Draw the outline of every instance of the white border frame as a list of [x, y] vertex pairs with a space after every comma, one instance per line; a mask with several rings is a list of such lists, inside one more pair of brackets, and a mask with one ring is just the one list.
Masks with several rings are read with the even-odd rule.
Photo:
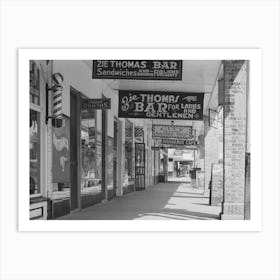
[[[258, 163], [262, 162], [262, 113], [262, 70], [262, 54], [260, 49], [20, 49], [18, 54], [19, 66], [18, 70], [19, 84], [19, 92], [18, 133], [19, 137], [18, 142], [19, 159], [18, 164], [19, 175], [18, 180], [19, 184], [18, 189], [19, 194], [18, 217], [18, 231], [137, 231], [262, 231], [262, 165]], [[38, 220], [29, 220], [29, 168], [27, 164], [29, 156], [29, 137], [28, 133], [29, 107], [29, 66], [29, 60], [81, 60], [104, 59], [117, 59], [171, 59], [194, 60], [250, 60], [250, 92], [254, 94], [254, 98], [250, 98], [251, 116], [251, 139], [253, 139], [251, 146], [251, 185], [255, 187], [251, 189], [251, 220], [238, 221], [214, 220], [199, 221], [195, 220], [183, 221], [166, 221], [162, 220], [154, 221], [127, 221], [65, 220], [50, 220], [46, 221]]]

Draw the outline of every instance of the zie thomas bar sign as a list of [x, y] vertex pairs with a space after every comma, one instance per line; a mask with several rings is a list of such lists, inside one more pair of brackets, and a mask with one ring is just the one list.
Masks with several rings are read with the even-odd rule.
[[144, 80], [182, 80], [182, 60], [93, 60], [93, 66], [92, 79], [121, 79]]
[[119, 90], [119, 105], [118, 107], [119, 111], [118, 116], [124, 118], [138, 118], [161, 119], [171, 119], [192, 120], [194, 121], [199, 120], [203, 120], [203, 109], [204, 93], [195, 93], [173, 92], [149, 91], [137, 91]]

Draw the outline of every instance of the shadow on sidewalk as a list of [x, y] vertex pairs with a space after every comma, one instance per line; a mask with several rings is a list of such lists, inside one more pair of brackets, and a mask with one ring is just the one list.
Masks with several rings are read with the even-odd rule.
[[169, 218], [182, 220], [191, 219], [204, 220], [215, 219], [219, 219], [219, 215], [212, 214], [208, 213], [204, 213], [200, 212], [189, 211], [185, 209], [174, 209], [166, 208], [156, 213], [155, 212], [151, 213], [146, 213], [142, 215], [142, 217], [146, 216], [150, 216], [166, 218], [171, 219]]
[[[191, 205], [194, 205], [193, 200], [195, 200], [205, 206], [207, 202], [203, 203], [207, 198], [205, 195], [197, 193], [195, 189], [194, 192], [188, 191], [190, 187], [177, 182], [175, 183], [162, 183], [152, 186], [145, 190], [132, 193], [115, 199], [109, 202], [92, 206], [84, 209], [80, 212], [72, 213], [66, 216], [59, 218], [61, 220], [122, 220], [147, 219], [172, 219], [177, 220], [198, 219], [202, 220], [211, 219], [217, 219], [220, 217], [212, 213], [204, 213], [202, 210], [191, 207]], [[189, 194], [188, 196], [179, 194]], [[181, 201], [177, 203], [178, 199]], [[192, 208], [188, 210], [189, 206]]]

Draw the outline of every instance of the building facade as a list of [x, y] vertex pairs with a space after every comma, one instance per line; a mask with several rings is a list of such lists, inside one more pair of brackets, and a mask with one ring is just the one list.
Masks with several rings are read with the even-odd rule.
[[[30, 61], [30, 219], [56, 219], [69, 213], [137, 191], [167, 180], [170, 173], [174, 176], [180, 165], [185, 175], [190, 167], [199, 169], [199, 184], [209, 195], [209, 205], [222, 205], [221, 219], [242, 219], [250, 217], [250, 178], [250, 148], [248, 112], [248, 99], [249, 95], [248, 80], [249, 63], [245, 61], [223, 61], [215, 62], [215, 77], [203, 109], [203, 120], [192, 125], [196, 133], [196, 147], [191, 156], [179, 157], [168, 155], [168, 146], [158, 148], [158, 142], [153, 136], [153, 127], [157, 120], [119, 117], [118, 106], [118, 96], [120, 87], [128, 88], [130, 84], [120, 80], [100, 79], [92, 79], [92, 61], [74, 60], [44, 60], [40, 61]], [[178, 119], [174, 125], [182, 124]]]

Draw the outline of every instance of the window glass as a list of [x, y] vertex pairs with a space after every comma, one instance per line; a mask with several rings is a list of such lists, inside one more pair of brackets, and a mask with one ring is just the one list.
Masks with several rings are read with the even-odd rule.
[[36, 111], [32, 110], [30, 110], [30, 194], [36, 194], [40, 193], [40, 113]]
[[53, 149], [52, 150], [52, 173], [53, 191], [52, 198], [53, 200], [58, 199], [64, 199], [70, 197], [70, 120], [67, 116], [63, 116], [62, 122], [62, 126], [58, 127], [52, 127], [52, 140], [53, 138], [52, 145]]
[[40, 105], [40, 74], [39, 69], [37, 66], [34, 61], [30, 60], [30, 103], [37, 105]]
[[81, 129], [81, 194], [84, 195], [95, 194], [101, 192], [101, 140], [96, 134], [96, 124], [94, 115], [90, 115], [82, 112]]

